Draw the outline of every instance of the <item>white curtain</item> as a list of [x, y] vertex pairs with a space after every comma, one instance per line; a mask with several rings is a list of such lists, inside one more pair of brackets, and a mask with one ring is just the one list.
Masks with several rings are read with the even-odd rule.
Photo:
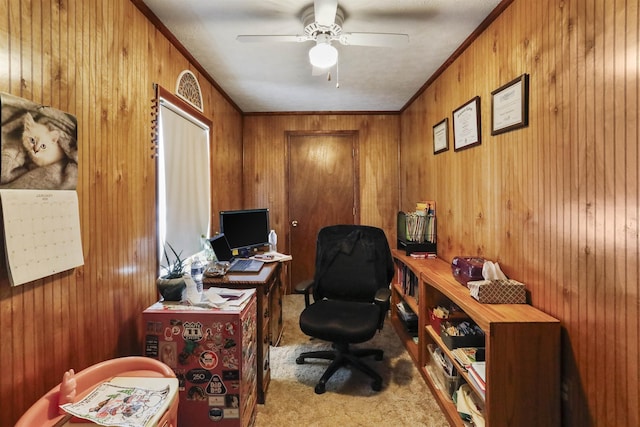
[[158, 161], [158, 193], [159, 245], [161, 265], [165, 263], [164, 251], [168, 242], [184, 258], [201, 251], [201, 236], [208, 236], [209, 231], [210, 209], [209, 135], [209, 127], [167, 101], [161, 98], [160, 107]]

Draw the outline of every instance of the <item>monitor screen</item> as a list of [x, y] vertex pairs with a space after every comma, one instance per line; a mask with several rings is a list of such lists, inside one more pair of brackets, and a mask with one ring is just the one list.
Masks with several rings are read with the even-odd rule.
[[226, 236], [230, 246], [233, 250], [242, 249], [249, 249], [258, 247], [268, 245], [268, 238], [270, 230], [269, 217], [269, 210], [265, 208], [259, 209], [234, 210], [226, 211], [221, 211], [219, 216], [220, 222], [220, 232]]

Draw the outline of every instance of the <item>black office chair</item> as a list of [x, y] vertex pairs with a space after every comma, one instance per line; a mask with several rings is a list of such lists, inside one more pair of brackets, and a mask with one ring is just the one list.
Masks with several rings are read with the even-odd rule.
[[[350, 345], [368, 341], [382, 328], [390, 302], [390, 291], [389, 286], [394, 274], [394, 267], [388, 242], [382, 229], [368, 226], [352, 225], [334, 225], [321, 229], [317, 238], [314, 279], [302, 283], [296, 287], [296, 291], [305, 294], [305, 307], [299, 318], [300, 328], [306, 335], [333, 343], [333, 350], [306, 352], [299, 355], [296, 360], [296, 364], [304, 364], [307, 357], [333, 360], [315, 387], [316, 394], [324, 394], [326, 381], [341, 367], [349, 365], [362, 371], [373, 379], [372, 388], [378, 392], [382, 387], [382, 377], [359, 358], [373, 355], [376, 361], [382, 360], [384, 351], [377, 349], [353, 349]], [[313, 304], [309, 297], [313, 294]]]

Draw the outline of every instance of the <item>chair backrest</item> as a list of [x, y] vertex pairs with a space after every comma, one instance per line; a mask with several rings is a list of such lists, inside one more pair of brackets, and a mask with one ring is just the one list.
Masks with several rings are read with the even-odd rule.
[[334, 225], [322, 228], [318, 234], [316, 248], [316, 260], [314, 280], [314, 299], [318, 300], [323, 298], [371, 302], [378, 288], [388, 288], [394, 274], [393, 262], [388, 242], [383, 230], [376, 227], [360, 225]]

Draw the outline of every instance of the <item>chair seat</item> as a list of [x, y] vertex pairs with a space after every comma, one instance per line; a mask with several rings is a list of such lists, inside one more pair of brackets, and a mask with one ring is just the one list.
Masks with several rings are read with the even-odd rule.
[[323, 340], [338, 343], [360, 343], [370, 340], [375, 334], [378, 328], [380, 312], [379, 306], [371, 303], [362, 303], [334, 300], [319, 300], [304, 309], [299, 320], [301, 330], [306, 334]]

